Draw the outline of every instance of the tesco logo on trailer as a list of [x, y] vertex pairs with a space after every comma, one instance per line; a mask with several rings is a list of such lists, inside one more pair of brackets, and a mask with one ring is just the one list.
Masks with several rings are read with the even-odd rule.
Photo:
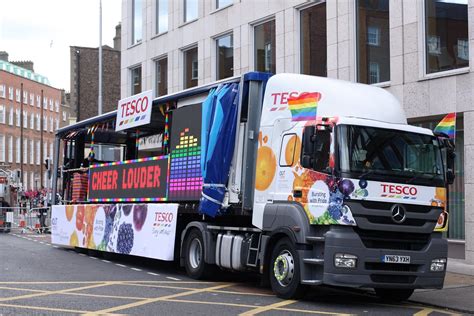
[[143, 125], [149, 124], [151, 119], [152, 101], [152, 90], [149, 90], [121, 100], [118, 103], [116, 126], [115, 130], [118, 131], [127, 129]]

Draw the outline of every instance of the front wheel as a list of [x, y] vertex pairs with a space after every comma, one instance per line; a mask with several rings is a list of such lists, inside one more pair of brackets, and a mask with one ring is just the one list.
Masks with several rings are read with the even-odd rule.
[[381, 300], [389, 302], [400, 302], [406, 300], [413, 294], [414, 290], [415, 289], [392, 289], [380, 288], [376, 288], [375, 290], [376, 294]]
[[300, 284], [300, 270], [298, 254], [292, 242], [288, 238], [284, 238], [279, 240], [273, 249], [269, 268], [270, 270], [270, 283], [273, 291], [278, 297], [286, 299], [302, 297], [307, 287], [307, 286]]
[[209, 264], [205, 263], [204, 257], [205, 251], [203, 239], [201, 232], [197, 229], [192, 229], [187, 235], [185, 241], [184, 254], [185, 264], [185, 268], [187, 273], [191, 278], [198, 279], [204, 279], [209, 275], [211, 267]]

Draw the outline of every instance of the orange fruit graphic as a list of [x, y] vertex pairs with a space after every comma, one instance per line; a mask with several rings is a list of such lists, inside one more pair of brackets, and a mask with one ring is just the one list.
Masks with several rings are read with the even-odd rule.
[[73, 217], [74, 213], [74, 206], [72, 205], [67, 205], [66, 208], [66, 217], [68, 221], [71, 221]]
[[260, 191], [266, 190], [271, 184], [275, 175], [276, 171], [276, 159], [274, 154], [271, 148], [266, 146], [258, 148], [258, 153], [256, 165], [256, 189]]
[[300, 138], [296, 135], [295, 135], [291, 137], [286, 146], [285, 153], [285, 160], [287, 165], [290, 166], [294, 166], [297, 162], [299, 160], [301, 149], [301, 142]]
[[79, 245], [78, 238], [76, 231], [74, 231], [71, 236], [70, 239], [70, 244], [69, 242], [70, 246], [72, 246], [77, 247]]

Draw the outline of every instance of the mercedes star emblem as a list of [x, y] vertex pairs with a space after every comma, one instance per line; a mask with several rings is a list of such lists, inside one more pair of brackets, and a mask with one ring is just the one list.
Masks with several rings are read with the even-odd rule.
[[400, 224], [404, 222], [406, 218], [406, 212], [405, 207], [399, 204], [396, 204], [392, 206], [391, 211], [392, 217], [392, 221], [398, 224]]

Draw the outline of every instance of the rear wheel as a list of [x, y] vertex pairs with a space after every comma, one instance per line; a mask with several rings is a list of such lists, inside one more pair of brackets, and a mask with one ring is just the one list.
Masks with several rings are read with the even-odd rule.
[[392, 289], [380, 288], [376, 288], [375, 290], [376, 294], [381, 300], [389, 302], [398, 302], [406, 300], [413, 294], [414, 290], [415, 289]]
[[307, 287], [307, 286], [300, 284], [300, 270], [298, 254], [292, 242], [288, 238], [284, 238], [279, 240], [273, 249], [269, 268], [270, 276], [270, 282], [273, 292], [278, 296], [286, 299], [302, 297]]
[[209, 274], [212, 267], [209, 264], [205, 263], [204, 257], [205, 251], [203, 239], [201, 231], [197, 229], [192, 229], [187, 235], [185, 240], [184, 255], [185, 263], [185, 267], [187, 274], [191, 277], [195, 279], [202, 279], [206, 278]]

